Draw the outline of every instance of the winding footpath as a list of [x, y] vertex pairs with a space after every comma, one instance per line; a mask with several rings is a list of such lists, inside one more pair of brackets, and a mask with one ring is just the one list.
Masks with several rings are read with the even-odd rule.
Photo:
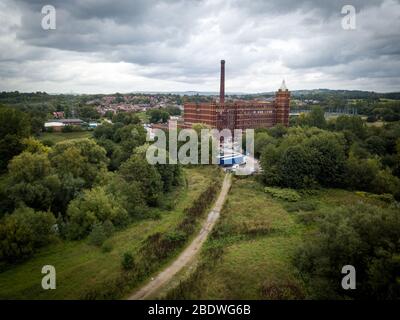
[[168, 282], [184, 267], [189, 263], [200, 250], [208, 235], [218, 219], [231, 184], [231, 175], [226, 173], [219, 196], [212, 209], [209, 213], [207, 219], [203, 222], [202, 227], [199, 233], [179, 256], [171, 264], [148, 283], [130, 296], [129, 295], [128, 300], [142, 300], [147, 298], [159, 290], [164, 285]]

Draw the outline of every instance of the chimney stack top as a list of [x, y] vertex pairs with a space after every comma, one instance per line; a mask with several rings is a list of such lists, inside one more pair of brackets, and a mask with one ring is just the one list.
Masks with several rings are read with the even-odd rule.
[[225, 60], [221, 60], [221, 66], [220, 83], [220, 98], [219, 100], [220, 104], [224, 104], [225, 92]]

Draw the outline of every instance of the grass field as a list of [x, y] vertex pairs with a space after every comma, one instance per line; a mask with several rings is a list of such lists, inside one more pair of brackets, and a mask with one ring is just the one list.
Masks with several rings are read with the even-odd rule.
[[192, 271], [186, 270], [181, 276], [181, 282], [167, 292], [161, 292], [159, 298], [176, 299], [301, 299], [306, 298], [306, 289], [304, 284], [300, 279], [295, 267], [292, 262], [292, 257], [297, 247], [314, 229], [314, 223], [303, 223], [311, 216], [317, 216], [320, 209], [350, 204], [365, 199], [353, 192], [336, 189], [328, 189], [317, 191], [315, 195], [303, 196], [302, 201], [308, 201], [314, 203], [316, 207], [309, 212], [288, 212], [290, 203], [274, 199], [263, 191], [261, 185], [252, 178], [248, 177], [244, 179], [235, 179], [213, 236], [207, 241], [206, 246]]
[[[183, 218], [183, 210], [191, 204], [207, 187], [215, 176], [215, 171], [211, 167], [203, 166], [184, 170], [187, 178], [187, 184], [170, 196], [175, 198], [177, 205], [172, 211], [160, 211], [161, 219], [150, 219], [134, 223], [124, 230], [117, 232], [107, 241], [112, 247], [111, 252], [103, 252], [100, 248], [90, 245], [86, 240], [73, 242], [69, 241], [60, 241], [41, 250], [31, 259], [0, 273], [0, 299], [77, 299], [82, 298], [82, 293], [93, 288], [99, 287], [103, 283], [117, 278], [121, 273], [121, 258], [124, 252], [137, 252], [146, 237], [152, 234], [169, 230], [178, 224]], [[52, 265], [56, 268], [57, 280], [57, 290], [42, 290], [41, 285], [42, 276], [41, 271], [43, 265]], [[126, 287], [127, 293], [134, 288]], [[164, 264], [160, 260], [160, 267]]]
[[42, 133], [40, 137], [38, 138], [42, 141], [50, 141], [55, 144], [56, 143], [67, 140], [79, 139], [84, 138], [91, 138], [93, 135], [92, 131], [78, 131], [76, 132], [46, 132]]

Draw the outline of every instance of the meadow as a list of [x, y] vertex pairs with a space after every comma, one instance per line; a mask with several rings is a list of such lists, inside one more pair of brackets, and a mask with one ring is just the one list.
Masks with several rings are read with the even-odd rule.
[[90, 138], [94, 135], [92, 131], [76, 131], [74, 132], [43, 132], [39, 137], [39, 138], [42, 142], [44, 141], [48, 141], [54, 144], [55, 144], [62, 141], [69, 140], [86, 138]]
[[222, 212], [221, 217], [198, 259], [195, 263], [180, 274], [180, 279], [159, 294], [157, 298], [176, 299], [300, 299], [307, 298], [307, 287], [292, 261], [293, 254], [306, 238], [312, 234], [315, 229], [315, 221], [318, 217], [320, 210], [337, 207], [341, 205], [351, 205], [359, 201], [376, 203], [377, 200], [368, 199], [363, 194], [339, 189], [322, 189], [302, 194], [299, 202], [291, 202], [276, 198], [264, 192], [263, 186], [252, 177], [235, 179]]

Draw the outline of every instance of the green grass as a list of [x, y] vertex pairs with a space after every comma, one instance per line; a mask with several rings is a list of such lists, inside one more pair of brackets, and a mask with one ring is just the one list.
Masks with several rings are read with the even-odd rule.
[[380, 120], [373, 122], [366, 122], [366, 125], [369, 127], [381, 127], [385, 125], [385, 122]]
[[306, 297], [305, 285], [299, 277], [296, 269], [292, 262], [292, 257], [296, 249], [315, 228], [311, 218], [311, 223], [304, 223], [305, 219], [300, 216], [304, 214], [318, 216], [321, 209], [343, 205], [351, 205], [358, 201], [372, 201], [353, 192], [337, 189], [325, 189], [314, 192], [310, 195], [302, 195], [301, 201], [314, 203], [315, 210], [305, 212], [299, 211], [289, 213], [284, 209], [293, 203], [273, 198], [263, 191], [263, 187], [251, 177], [234, 180], [228, 199], [221, 213], [221, 217], [216, 226], [212, 236], [207, 242], [192, 271], [185, 270], [185, 274], [180, 276], [181, 283], [171, 287], [169, 292], [162, 292], [161, 298], [174, 299], [302, 299]]
[[[134, 223], [127, 228], [114, 234], [108, 241], [112, 246], [111, 252], [105, 253], [99, 248], [88, 244], [87, 240], [74, 242], [68, 241], [60, 241], [41, 250], [31, 259], [0, 273], [0, 299], [79, 299], [85, 291], [99, 286], [103, 283], [117, 278], [121, 273], [121, 257], [125, 251], [136, 252], [146, 237], [154, 233], [169, 230], [178, 224], [183, 217], [183, 210], [191, 204], [210, 183], [216, 172], [209, 167], [204, 166], [184, 170], [188, 181], [187, 187], [182, 187], [180, 191], [171, 196], [177, 197], [177, 206], [171, 211], [161, 211], [161, 218], [156, 220], [150, 219]], [[41, 271], [43, 265], [52, 265], [56, 268], [57, 280], [57, 290], [42, 290], [41, 285], [42, 276]]]
[[61, 132], [43, 132], [39, 138], [42, 141], [50, 141], [54, 143], [55, 144], [62, 141], [69, 140], [85, 138], [91, 138], [93, 135], [92, 131], [79, 131], [75, 132], [65, 132], [67, 133]]

